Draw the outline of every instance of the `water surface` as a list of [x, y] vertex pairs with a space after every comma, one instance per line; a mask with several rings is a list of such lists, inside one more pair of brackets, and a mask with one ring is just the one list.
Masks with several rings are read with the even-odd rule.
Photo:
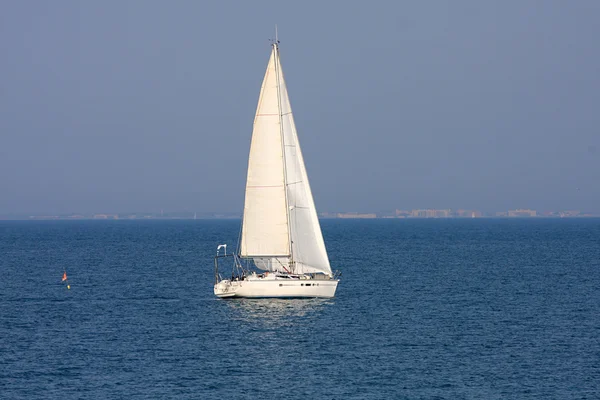
[[[219, 300], [212, 295], [213, 259], [217, 244], [228, 242], [233, 249], [239, 230], [239, 221], [0, 221], [0, 391], [2, 398], [79, 398], [264, 398], [377, 399], [384, 398], [503, 399], [510, 398], [569, 399], [600, 398], [600, 220], [569, 220], [378, 220], [362, 221], [322, 220], [322, 228], [333, 268], [344, 272], [334, 300]], [[65, 268], [69, 276], [70, 290], [60, 281]]]

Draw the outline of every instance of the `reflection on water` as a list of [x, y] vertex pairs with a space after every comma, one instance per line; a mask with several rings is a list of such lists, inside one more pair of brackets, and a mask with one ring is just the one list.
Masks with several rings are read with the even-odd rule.
[[266, 327], [277, 327], [293, 325], [301, 318], [305, 321], [308, 318], [317, 316], [322, 312], [324, 308], [334, 303], [334, 299], [228, 299], [223, 301], [227, 306], [231, 312], [231, 318], [242, 321], [262, 325]]

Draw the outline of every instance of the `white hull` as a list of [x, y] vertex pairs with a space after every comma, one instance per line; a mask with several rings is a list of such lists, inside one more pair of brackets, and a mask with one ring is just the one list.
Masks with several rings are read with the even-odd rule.
[[248, 298], [333, 298], [339, 281], [333, 279], [329, 280], [307, 279], [286, 279], [276, 278], [274, 279], [263, 279], [223, 280], [214, 285], [214, 292], [216, 296], [223, 298], [235, 297]]

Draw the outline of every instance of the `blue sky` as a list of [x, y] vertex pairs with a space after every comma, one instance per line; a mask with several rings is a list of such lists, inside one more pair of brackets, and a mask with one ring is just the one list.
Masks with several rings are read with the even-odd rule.
[[0, 213], [41, 212], [111, 212], [168, 210], [241, 211], [252, 122], [261, 82], [270, 51], [269, 42], [278, 23], [282, 62], [315, 200], [319, 210], [373, 211], [430, 207], [498, 210], [523, 207], [542, 210], [573, 209], [600, 211], [600, 55], [597, 44], [600, 33], [600, 1], [484, 1], [319, 1], [287, 2], [261, 1], [121, 1], [87, 2], [3, 1], [0, 21]]

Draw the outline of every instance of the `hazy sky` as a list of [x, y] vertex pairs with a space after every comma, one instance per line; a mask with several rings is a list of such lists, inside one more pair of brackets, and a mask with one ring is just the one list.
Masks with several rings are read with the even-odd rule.
[[241, 211], [252, 123], [261, 82], [270, 52], [269, 39], [278, 23], [283, 67], [318, 211], [355, 211], [424, 208], [472, 208], [488, 210], [515, 208], [600, 210], [600, 1], [300, 1], [4, 1], [0, 5], [0, 212], [111, 212], [168, 210]]

